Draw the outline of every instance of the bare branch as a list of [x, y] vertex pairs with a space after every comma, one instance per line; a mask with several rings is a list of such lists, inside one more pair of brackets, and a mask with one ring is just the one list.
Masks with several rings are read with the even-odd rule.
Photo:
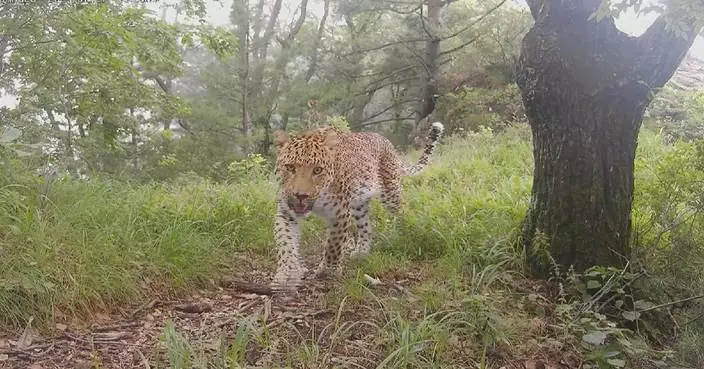
[[483, 34], [479, 34], [481, 35], [477, 35], [471, 39], [464, 43], [458, 46], [448, 50], [441, 52], [440, 52], [439, 56], [443, 56], [457, 51], [473, 43], [483, 36]]
[[455, 37], [464, 32], [470, 29], [482, 21], [488, 16], [501, 7], [508, 0], [502, 0], [496, 5], [466, 26], [459, 30], [449, 35], [442, 37], [441, 40], [446, 40]]
[[418, 39], [398, 40], [396, 41], [388, 42], [384, 44], [362, 50], [357, 50], [347, 53], [340, 55], [343, 57], [351, 56], [378, 50], [383, 49], [387, 47], [402, 44], [411, 43], [424, 42], [428, 40], [425, 38], [420, 38]]
[[21, 50], [26, 49], [33, 48], [38, 45], [59, 42], [64, 41], [61, 39], [53, 39], [49, 40], [46, 40], [38, 41], [28, 44], [12, 48], [11, 46], [9, 49], [5, 50], [5, 52], [9, 52]]
[[369, 120], [377, 117], [399, 105], [414, 102], [417, 100], [415, 99], [407, 99], [409, 100], [398, 101], [387, 107], [367, 117], [366, 120]]
[[360, 13], [377, 13], [387, 11], [398, 14], [403, 15], [407, 15], [412, 14], [416, 12], [421, 9], [421, 5], [419, 5], [409, 9], [402, 10], [400, 9], [396, 9], [392, 7], [381, 7], [361, 10]]
[[398, 84], [415, 80], [419, 77], [415, 76], [412, 76], [414, 77], [399, 79], [401, 80], [396, 80], [381, 84], [376, 86], [372, 86], [368, 87], [360, 93], [357, 95], [363, 95], [371, 93], [379, 90], [383, 88], [391, 85]]
[[259, 57], [260, 61], [266, 59], [268, 47], [271, 40], [274, 34], [276, 24], [282, 5], [282, 0], [276, 0], [271, 11], [269, 15], [269, 21], [267, 25], [264, 33], [258, 45], [255, 45], [255, 55]]
[[307, 12], [307, 6], [308, 0], [302, 0], [300, 7], [300, 14], [296, 22], [292, 28], [284, 41], [288, 44], [292, 42], [300, 30], [305, 20]]
[[355, 124], [355, 128], [361, 128], [365, 127], [379, 124], [392, 121], [403, 120], [410, 120], [414, 119], [412, 118], [415, 113], [413, 113], [401, 118], [393, 118], [385, 119], [369, 122], [363, 123], [356, 125]]

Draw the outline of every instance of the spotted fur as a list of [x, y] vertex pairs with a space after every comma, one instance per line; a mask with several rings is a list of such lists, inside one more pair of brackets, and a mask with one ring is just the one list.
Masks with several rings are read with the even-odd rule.
[[[272, 285], [281, 288], [296, 288], [306, 272], [299, 255], [300, 221], [313, 213], [327, 220], [326, 245], [323, 258], [315, 274], [319, 275], [339, 270], [341, 255], [367, 254], [371, 248], [371, 228], [369, 216], [370, 200], [377, 196], [389, 211], [396, 213], [401, 205], [401, 179], [403, 175], [415, 175], [427, 165], [444, 130], [443, 124], [437, 122], [432, 124], [428, 137], [428, 142], [419, 160], [413, 165], [407, 165], [397, 153], [389, 140], [379, 134], [368, 132], [347, 133], [333, 127], [320, 128], [293, 137], [281, 131], [275, 132], [275, 142], [277, 147], [276, 174], [280, 184], [274, 230], [278, 256], [278, 264]], [[351, 233], [352, 228], [356, 228], [356, 238]]]

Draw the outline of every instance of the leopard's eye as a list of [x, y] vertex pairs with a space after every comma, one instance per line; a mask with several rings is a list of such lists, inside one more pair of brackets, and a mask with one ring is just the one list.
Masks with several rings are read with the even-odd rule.
[[323, 168], [318, 166], [313, 169], [313, 174], [316, 175], [320, 174], [322, 172]]
[[287, 164], [286, 166], [285, 164], [285, 169], [290, 172], [293, 173], [295, 172], [295, 167], [293, 165], [289, 164]]

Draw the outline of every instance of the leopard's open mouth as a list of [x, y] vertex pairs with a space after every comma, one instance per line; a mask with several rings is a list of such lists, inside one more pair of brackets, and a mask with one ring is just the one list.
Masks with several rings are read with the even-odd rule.
[[298, 215], [304, 215], [308, 213], [312, 210], [313, 206], [313, 203], [308, 201], [300, 202], [295, 201], [291, 201], [290, 203], [289, 201], [289, 207]]

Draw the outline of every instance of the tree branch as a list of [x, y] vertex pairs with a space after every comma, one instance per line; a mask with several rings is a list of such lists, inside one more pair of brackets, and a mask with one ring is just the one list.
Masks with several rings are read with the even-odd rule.
[[417, 79], [419, 77], [415, 76], [412, 76], [414, 77], [405, 78], [398, 80], [391, 81], [380, 85], [372, 86], [368, 87], [356, 96], [358, 96], [368, 94], [379, 90], [390, 85], [396, 84], [400, 84], [406, 82], [412, 81]]
[[261, 39], [259, 39], [259, 44], [255, 46], [255, 50], [254, 54], [258, 57], [258, 60], [262, 60], [266, 59], [268, 47], [271, 40], [274, 34], [274, 30], [282, 5], [282, 0], [276, 0], [269, 16], [269, 21], [265, 29], [265, 31]]
[[37, 46], [38, 45], [64, 41], [62, 40], [64, 39], [52, 39], [48, 40], [44, 40], [33, 42], [29, 44], [24, 45], [12, 48], [6, 49], [5, 52], [11, 52], [26, 49], [33, 48]]
[[673, 76], [692, 45], [702, 27], [696, 28], [693, 21], [688, 22], [689, 28], [686, 32], [685, 37], [678, 36], [673, 32], [667, 29], [667, 21], [663, 14], [648, 28], [644, 34], [637, 38], [639, 54], [635, 60], [641, 61], [636, 65], [635, 76], [638, 80], [645, 82], [651, 88], [661, 88]]
[[443, 56], [452, 53], [461, 49], [473, 43], [483, 36], [483, 34], [479, 34], [474, 37], [466, 42], [458, 46], [448, 50], [439, 53], [439, 56]]
[[340, 57], [345, 57], [378, 50], [383, 49], [390, 46], [401, 44], [421, 42], [427, 41], [427, 38], [420, 38], [418, 39], [400, 40], [388, 42], [384, 44], [361, 50], [357, 50], [347, 53], [341, 54]]
[[377, 117], [399, 105], [414, 102], [417, 100], [415, 99], [406, 99], [408, 100], [399, 101], [395, 102], [391, 105], [367, 117], [366, 120], [369, 120]]
[[534, 20], [538, 20], [541, 11], [543, 7], [542, 3], [543, 3], [544, 0], [526, 0], [526, 2], [529, 7], [531, 13]]
[[442, 37], [441, 40], [446, 40], [455, 37], [464, 32], [468, 30], [476, 25], [502, 6], [508, 0], [502, 0], [496, 5], [466, 26], [459, 30], [449, 35]]
[[361, 128], [374, 125], [392, 121], [401, 120], [412, 120], [412, 118], [415, 113], [413, 113], [401, 118], [393, 118], [385, 119], [369, 122], [359, 124], [355, 125], [355, 128]]
[[[170, 94], [171, 92], [169, 87], [165, 81], [159, 76], [155, 73], [149, 72], [144, 72], [142, 76], [146, 79], [151, 79], [155, 81], [163, 91]], [[137, 70], [142, 70], [142, 68], [138, 66]]]
[[302, 0], [300, 7], [300, 13], [299, 17], [287, 36], [284, 42], [288, 43], [292, 42], [300, 30], [305, 20], [307, 12], [307, 6], [308, 0]]

